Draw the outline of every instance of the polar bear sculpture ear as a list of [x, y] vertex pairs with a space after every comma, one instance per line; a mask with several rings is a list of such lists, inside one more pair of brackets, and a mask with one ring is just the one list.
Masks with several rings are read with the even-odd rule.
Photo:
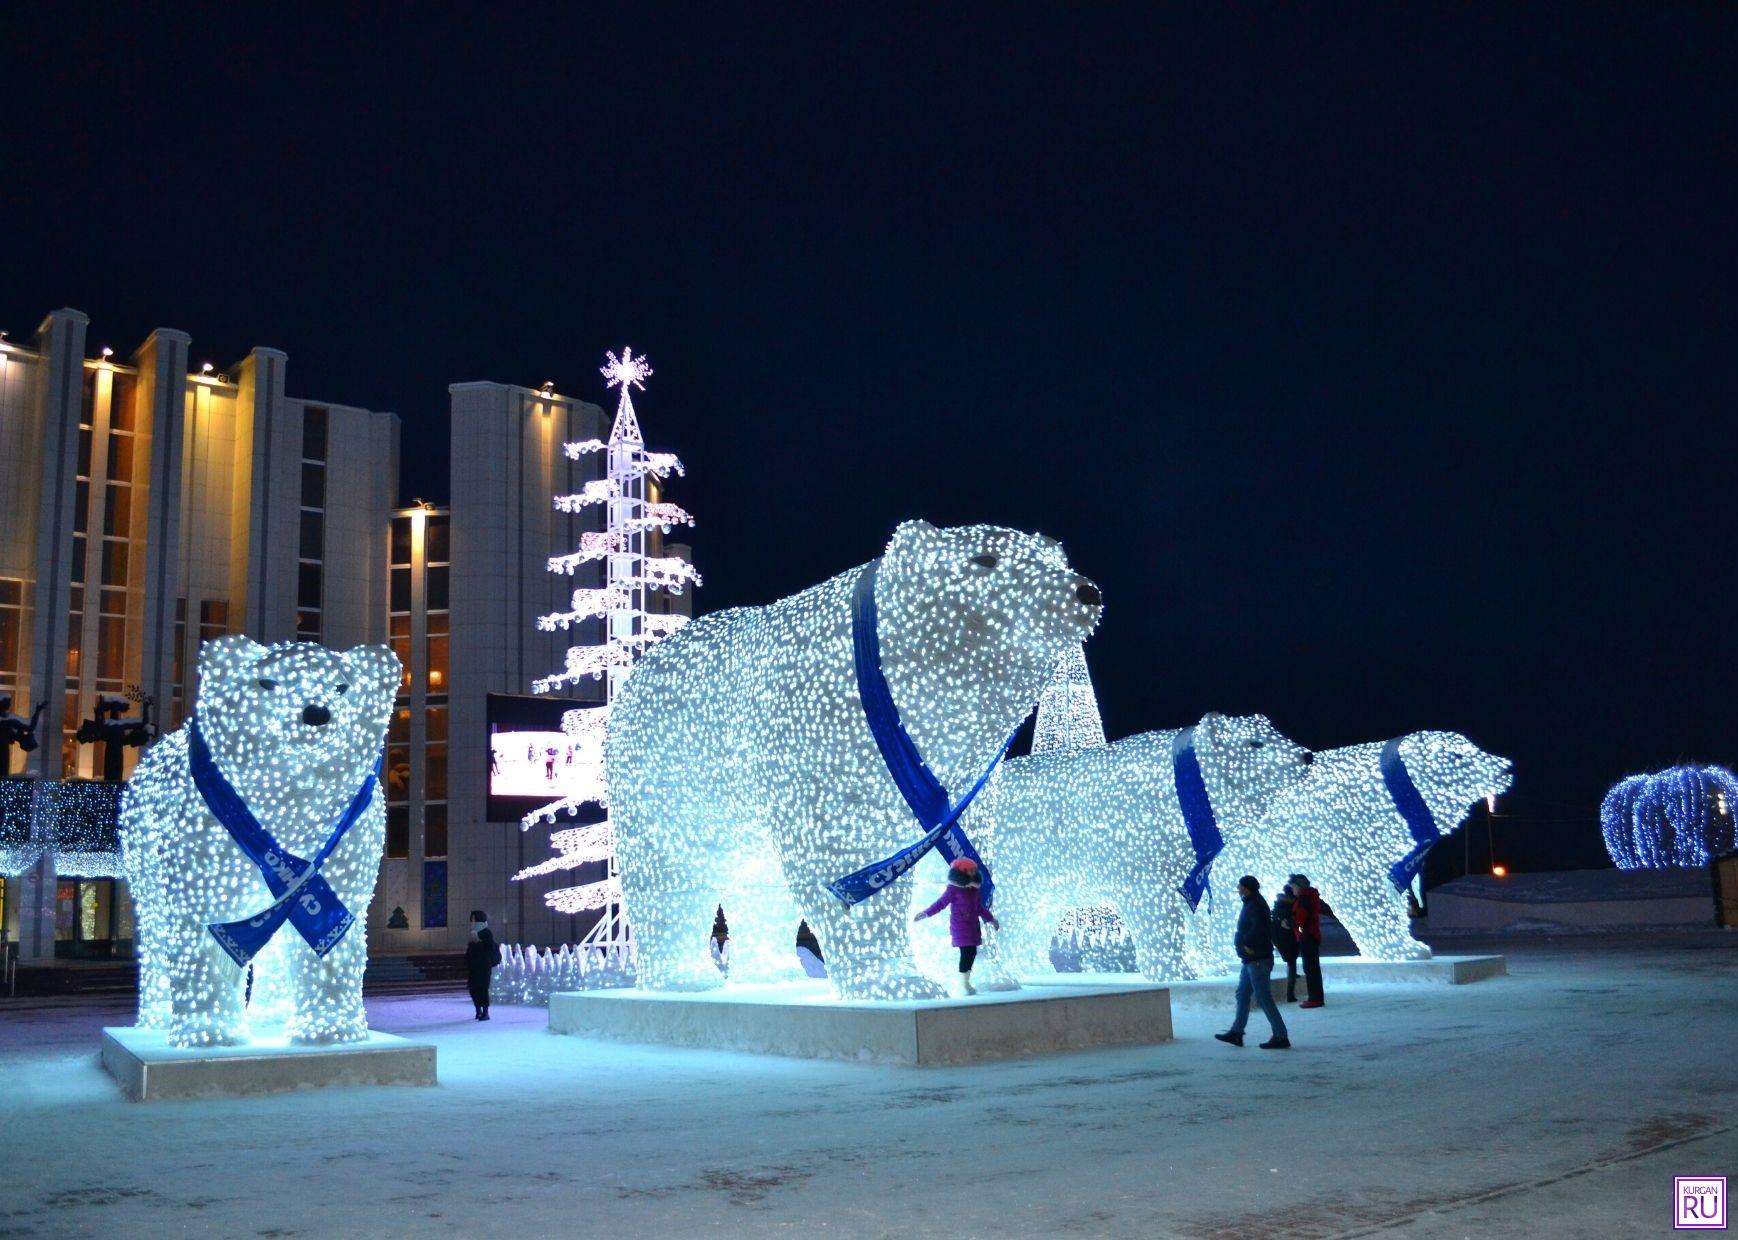
[[231, 634], [205, 641], [200, 648], [198, 658], [198, 672], [202, 686], [221, 684], [240, 669], [249, 668], [264, 655], [266, 647], [243, 635]]
[[366, 645], [352, 648], [343, 654], [343, 663], [354, 684], [390, 697], [395, 694], [402, 676], [402, 663], [389, 647], [382, 645]]
[[921, 519], [913, 519], [901, 523], [896, 529], [886, 548], [886, 554], [891, 556], [898, 552], [926, 544], [938, 537], [939, 531], [930, 523]]

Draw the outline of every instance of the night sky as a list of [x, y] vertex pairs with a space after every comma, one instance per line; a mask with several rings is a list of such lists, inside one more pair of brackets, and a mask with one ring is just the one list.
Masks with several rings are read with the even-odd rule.
[[447, 383], [475, 379], [541, 384], [610, 404], [596, 371], [606, 347], [645, 350], [658, 371], [638, 406], [652, 446], [684, 456], [703, 611], [774, 599], [872, 557], [900, 518], [999, 523], [1054, 535], [1106, 594], [1106, 619], [1087, 650], [1111, 735], [1188, 723], [1206, 710], [1262, 711], [1302, 743], [1324, 747], [1450, 727], [1518, 763], [1497, 850], [1526, 865], [1601, 863], [1596, 803], [1618, 776], [1684, 759], [1738, 763], [1731, 631], [1738, 398], [1738, 7], [1574, 4], [1485, 6], [895, 7], [798, 7], [493, 9], [467, 20], [428, 5], [336, 20], [325, 7], [243, 18], [14, 8], [0, 53], [1, 326], [23, 341], [46, 311], [69, 304], [92, 315], [90, 343], [127, 353], [154, 326], [182, 327], [220, 368], [259, 344], [288, 350], [291, 394], [397, 411], [404, 419], [405, 497], [446, 498]]

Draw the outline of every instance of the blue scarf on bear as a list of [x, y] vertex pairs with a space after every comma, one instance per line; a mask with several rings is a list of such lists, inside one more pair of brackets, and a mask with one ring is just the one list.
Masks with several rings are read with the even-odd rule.
[[923, 838], [890, 856], [828, 884], [827, 890], [849, 907], [874, 895], [909, 871], [934, 847], [951, 862], [965, 856], [977, 864], [982, 878], [981, 902], [988, 909], [993, 897], [993, 885], [988, 868], [957, 821], [986, 784], [1015, 738], [1011, 735], [980, 778], [957, 804], [951, 804], [947, 790], [930, 770], [905, 729], [881, 665], [875, 589], [879, 559], [862, 569], [852, 591], [851, 608], [854, 670], [864, 715], [888, 773], [926, 833]]
[[364, 780], [311, 863], [285, 850], [250, 810], [241, 795], [219, 769], [200, 728], [196, 713], [188, 722], [189, 771], [207, 807], [261, 873], [275, 901], [256, 916], [236, 922], [208, 924], [209, 931], [240, 968], [245, 968], [288, 919], [318, 957], [324, 957], [344, 936], [356, 920], [318, 871], [370, 804], [378, 781], [379, 760]]

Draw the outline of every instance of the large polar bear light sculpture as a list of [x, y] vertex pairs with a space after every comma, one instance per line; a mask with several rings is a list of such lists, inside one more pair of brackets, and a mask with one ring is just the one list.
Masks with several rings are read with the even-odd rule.
[[[1365, 958], [1389, 961], [1429, 958], [1429, 948], [1412, 937], [1404, 883], [1431, 844], [1460, 825], [1478, 801], [1504, 793], [1511, 783], [1509, 760], [1483, 752], [1462, 734], [1423, 730], [1398, 739], [1319, 752], [1306, 778], [1276, 799], [1260, 821], [1229, 833], [1214, 872], [1221, 875], [1255, 874], [1270, 902], [1292, 873], [1306, 873]], [[1232, 944], [1237, 908], [1234, 901], [1196, 911], [1187, 929], [1187, 960], [1196, 977], [1236, 972], [1238, 966]]]
[[881, 665], [905, 730], [935, 777], [956, 801], [983, 776], [1032, 707], [1060, 654], [1091, 632], [1101, 611], [1097, 587], [1071, 570], [1059, 546], [1048, 539], [989, 526], [942, 529], [914, 520], [898, 527], [881, 559], [766, 607], [729, 610], [702, 617], [647, 652], [614, 705], [607, 743], [607, 766], [624, 898], [634, 928], [638, 985], [657, 990], [707, 988], [722, 980], [707, 951], [715, 907], [722, 904], [731, 925], [731, 980], [766, 980], [799, 974], [791, 944], [799, 914], [819, 938], [835, 990], [849, 998], [939, 998], [943, 988], [920, 975], [910, 954], [910, 875], [849, 909], [828, 891], [828, 884], [892, 854], [924, 834], [885, 765], [865, 719], [854, 672], [851, 596], [861, 574], [873, 570]]
[[[1278, 795], [1303, 780], [1312, 755], [1277, 731], [1265, 717], [1207, 714], [1193, 728], [1140, 734], [1107, 745], [1039, 754], [1007, 762], [966, 816], [967, 831], [978, 844], [996, 880], [996, 912], [1006, 928], [995, 936], [996, 960], [1019, 978], [1053, 972], [1049, 946], [1063, 916], [1071, 907], [1114, 905], [1133, 941], [1138, 971], [1151, 980], [1184, 978], [1184, 921], [1190, 907], [1179, 889], [1198, 861], [1179, 793], [1180, 769], [1193, 760], [1206, 794], [1206, 809], [1191, 807], [1199, 828], [1208, 816], [1222, 835], [1254, 823]], [[1234, 904], [1236, 892], [1217, 877], [1225, 872], [1214, 865], [1211, 899]]]
[[[217, 770], [283, 852], [313, 861], [348, 810], [361, 810], [317, 872], [355, 922], [333, 922], [335, 942], [320, 956], [286, 923], [253, 960], [256, 996], [275, 996], [292, 1042], [351, 1042], [368, 1036], [361, 991], [366, 959], [365, 914], [373, 894], [384, 844], [384, 806], [373, 780], [400, 677], [400, 662], [386, 646], [363, 646], [341, 653], [303, 642], [264, 646], [237, 635], [206, 642], [200, 653], [200, 681], [193, 719], [147, 751], [127, 785], [121, 812], [122, 854], [138, 916], [141, 1027], [166, 1029], [172, 1045], [241, 1045], [253, 1036], [245, 998], [247, 973], [209, 927], [250, 919], [275, 903], [261, 871], [210, 809], [194, 778], [194, 727]], [[265, 849], [267, 864], [282, 864], [272, 848]], [[295, 901], [306, 900], [311, 884], [303, 884]]]

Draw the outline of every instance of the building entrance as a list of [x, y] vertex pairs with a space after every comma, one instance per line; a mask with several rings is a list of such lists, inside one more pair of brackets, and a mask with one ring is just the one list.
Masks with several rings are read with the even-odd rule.
[[133, 956], [134, 922], [133, 909], [124, 882], [107, 878], [86, 879], [62, 878], [57, 881], [54, 954], [56, 959], [125, 959]]

